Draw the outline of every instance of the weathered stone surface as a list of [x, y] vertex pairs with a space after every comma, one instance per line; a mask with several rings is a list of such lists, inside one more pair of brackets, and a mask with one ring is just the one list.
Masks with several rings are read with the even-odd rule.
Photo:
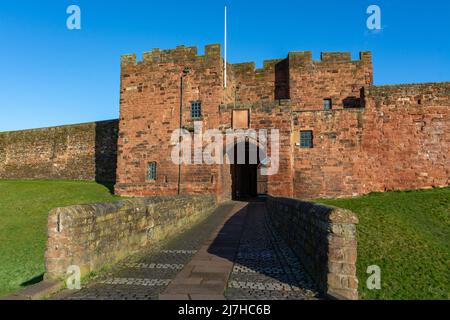
[[48, 220], [48, 238], [46, 254], [46, 278], [59, 278], [65, 275], [69, 266], [74, 265], [79, 266], [83, 275], [113, 264], [148, 245], [163, 239], [189, 226], [203, 216], [210, 214], [216, 206], [215, 196], [210, 195], [201, 196], [159, 197], [140, 199], [133, 199], [107, 203], [100, 203], [89, 205], [80, 205], [63, 208], [56, 208], [50, 212]]
[[[140, 63], [132, 56], [125, 56], [122, 65], [121, 109], [117, 193], [124, 195], [165, 195], [176, 194], [178, 185], [178, 167], [173, 165], [170, 156], [171, 151], [170, 134], [180, 126], [180, 78], [186, 66], [192, 71], [184, 79], [184, 88], [182, 121], [184, 127], [193, 127], [193, 121], [190, 117], [190, 101], [202, 101], [203, 129], [219, 129], [223, 131], [233, 127], [233, 109], [249, 109], [250, 129], [280, 129], [280, 168], [277, 174], [267, 177], [267, 194], [289, 197], [329, 197], [352, 196], [377, 191], [425, 188], [448, 185], [450, 177], [450, 158], [446, 156], [450, 145], [450, 83], [438, 83], [392, 86], [373, 86], [372, 53], [362, 51], [358, 60], [352, 60], [350, 54], [345, 52], [322, 53], [321, 61], [313, 61], [311, 52], [290, 52], [287, 58], [265, 61], [262, 69], [256, 69], [254, 63], [229, 64], [227, 88], [223, 88], [223, 60], [220, 55], [220, 46], [214, 45], [205, 48], [205, 56], [198, 56], [196, 47], [178, 47], [172, 50], [155, 50], [145, 55]], [[189, 194], [213, 193], [225, 199], [231, 195], [232, 179], [229, 165], [182, 165], [181, 192]], [[299, 133], [303, 130], [313, 130], [313, 149], [304, 149], [299, 147]], [[157, 181], [146, 181], [146, 164], [153, 161], [157, 161], [159, 174]], [[332, 99], [332, 110], [324, 111], [323, 99]]]
[[358, 299], [358, 280], [356, 276], [356, 261], [357, 255], [356, 226], [358, 220], [355, 214], [350, 211], [342, 209], [299, 200], [269, 197], [267, 204], [269, 215], [274, 226], [300, 259], [308, 272], [315, 281], [322, 293], [327, 294], [337, 293], [347, 299]]
[[85, 180], [94, 180], [102, 182], [115, 182], [116, 176], [118, 121], [116, 120], [38, 129], [0, 133], [0, 178], [27, 179], [62, 179]]
[[[450, 82], [384, 86], [373, 86], [372, 53], [361, 51], [359, 59], [353, 60], [348, 52], [324, 52], [319, 61], [313, 61], [311, 52], [290, 52], [286, 58], [264, 61], [263, 68], [255, 69], [255, 63], [228, 64], [228, 87], [224, 88], [224, 62], [220, 54], [220, 45], [207, 45], [203, 56], [197, 55], [197, 48], [180, 46], [171, 50], [155, 49], [144, 54], [141, 61], [136, 61], [136, 55], [124, 55], [121, 61], [120, 113], [118, 143], [116, 121], [100, 126], [93, 124], [60, 127], [0, 134], [0, 178], [59, 178], [115, 181], [117, 171], [116, 194], [127, 196], [178, 195], [179, 168], [171, 160], [172, 147], [171, 135], [180, 125], [180, 102], [184, 104], [181, 116], [183, 128], [192, 129], [195, 123], [190, 114], [191, 101], [201, 101], [203, 130], [214, 129], [224, 133], [233, 126], [233, 110], [248, 110], [250, 129], [278, 129], [280, 136], [279, 171], [258, 184], [264, 192], [276, 196], [309, 198], [354, 196], [376, 191], [382, 191], [440, 187], [450, 185]], [[233, 183], [230, 165], [181, 165], [180, 194], [215, 194], [221, 202], [231, 198]], [[313, 131], [313, 148], [300, 148], [300, 131]], [[149, 162], [157, 162], [157, 181], [147, 181], [147, 167]], [[181, 102], [181, 77], [186, 67], [191, 70], [184, 78], [183, 97]], [[332, 110], [324, 110], [324, 99], [332, 99]], [[269, 146], [265, 152], [270, 157], [272, 151]], [[234, 146], [225, 145], [224, 153]]]

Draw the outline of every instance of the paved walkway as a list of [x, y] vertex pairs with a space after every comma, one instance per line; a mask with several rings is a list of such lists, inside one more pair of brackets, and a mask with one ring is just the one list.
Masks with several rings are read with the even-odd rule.
[[312, 281], [306, 273], [298, 259], [272, 227], [267, 215], [265, 204], [256, 202], [249, 204], [246, 222], [232, 272], [225, 295], [227, 299], [239, 300], [244, 299], [260, 300], [268, 299], [272, 300], [281, 299], [295, 299], [299, 300], [314, 299], [318, 297]]
[[209, 218], [166, 243], [124, 261], [109, 272], [94, 280], [83, 289], [68, 296], [66, 294], [54, 297], [73, 300], [88, 299], [101, 300], [180, 299], [178, 300], [197, 299], [316, 299], [317, 295], [313, 285], [295, 256], [271, 227], [267, 217], [264, 203], [230, 202], [220, 206]]

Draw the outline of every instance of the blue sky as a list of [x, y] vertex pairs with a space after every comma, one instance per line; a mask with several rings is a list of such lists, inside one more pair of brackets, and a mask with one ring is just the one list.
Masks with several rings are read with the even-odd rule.
[[[223, 6], [227, 3], [229, 10], [229, 61], [234, 62], [255, 61], [259, 67], [264, 59], [285, 57], [289, 51], [312, 50], [318, 60], [321, 51], [351, 51], [355, 59], [359, 51], [372, 50], [374, 56], [375, 84], [384, 84], [440, 81], [450, 81], [450, 2], [446, 0], [411, 1], [387, 0], [296, 1], [292, 0], [229, 0], [154, 1], [148, 0], [109, 1], [99, 0], [27, 0], [5, 0], [0, 2], [0, 40], [2, 44], [0, 52], [0, 131], [23, 129], [117, 118], [119, 111], [120, 54], [129, 53], [140, 54], [153, 48], [171, 48], [181, 44], [198, 46], [201, 53], [205, 44], [223, 42]], [[378, 4], [382, 11], [382, 31], [374, 33], [366, 28], [366, 9], [370, 4]], [[69, 31], [66, 27], [66, 8], [73, 3], [81, 7], [82, 13], [82, 30]]]

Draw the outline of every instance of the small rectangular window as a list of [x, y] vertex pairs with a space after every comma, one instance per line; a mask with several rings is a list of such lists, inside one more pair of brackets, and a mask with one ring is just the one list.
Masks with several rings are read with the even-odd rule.
[[300, 136], [300, 147], [303, 148], [313, 148], [313, 132], [311, 131], [301, 131]]
[[149, 162], [147, 168], [147, 180], [152, 181], [156, 181], [157, 177], [157, 166], [156, 162]]
[[323, 103], [324, 107], [324, 110], [332, 110], [332, 100], [330, 99], [324, 99]]
[[192, 101], [191, 104], [191, 118], [195, 120], [198, 119], [199, 119], [202, 117], [201, 102], [199, 101]]

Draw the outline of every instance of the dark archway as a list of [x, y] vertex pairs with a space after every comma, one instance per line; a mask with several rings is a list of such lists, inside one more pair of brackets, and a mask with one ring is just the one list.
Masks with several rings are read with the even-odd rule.
[[[266, 177], [262, 177], [260, 173], [261, 156], [265, 154], [264, 152], [261, 154], [258, 146], [248, 140], [234, 144], [234, 160], [230, 167], [232, 180], [232, 200], [241, 200], [250, 199], [262, 194], [267, 194], [267, 182]], [[245, 161], [238, 161], [238, 149], [245, 150]]]

